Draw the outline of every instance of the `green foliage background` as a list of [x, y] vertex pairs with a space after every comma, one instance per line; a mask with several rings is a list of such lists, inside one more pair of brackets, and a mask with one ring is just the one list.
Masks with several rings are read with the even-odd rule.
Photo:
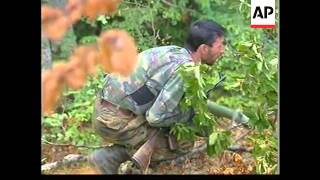
[[[254, 156], [257, 160], [256, 172], [260, 174], [266, 173], [275, 173], [277, 165], [277, 145], [278, 141], [274, 119], [277, 114], [278, 106], [278, 29], [256, 29], [250, 28], [250, 0], [123, 0], [119, 7], [117, 12], [110, 16], [104, 15], [98, 16], [94, 22], [84, 18], [73, 26], [75, 37], [78, 44], [87, 44], [95, 42], [102, 31], [114, 28], [118, 28], [126, 30], [135, 38], [139, 51], [162, 45], [174, 45], [183, 46], [187, 31], [191, 22], [200, 19], [212, 19], [224, 26], [227, 30], [227, 44], [224, 57], [207, 73], [206, 67], [201, 66], [198, 71], [203, 73], [192, 82], [205, 81], [208, 86], [217, 81], [217, 72], [223, 72], [227, 78], [222, 89], [211, 94], [209, 99], [226, 106], [243, 111], [251, 119], [250, 124], [261, 134], [250, 137], [255, 144]], [[53, 143], [69, 143], [79, 145], [98, 145], [102, 143], [101, 139], [91, 130], [91, 117], [96, 91], [103, 86], [102, 71], [97, 78], [90, 78], [85, 87], [78, 91], [73, 91], [65, 89], [61, 103], [54, 114], [49, 117], [43, 117], [42, 126], [42, 138]], [[213, 131], [208, 140], [209, 145], [222, 144], [220, 149], [208, 147], [209, 154], [219, 153], [229, 145], [229, 140], [228, 132]], [[181, 136], [192, 137], [193, 129], [181, 124], [176, 125], [183, 130], [173, 129], [176, 134], [180, 132]], [[217, 119], [202, 108], [198, 121], [206, 121], [208, 125], [213, 125], [211, 120]], [[196, 104], [196, 99], [201, 100], [201, 82], [198, 87], [199, 93], [197, 97], [187, 96], [185, 103], [192, 102]], [[196, 86], [191, 85], [191, 80], [185, 84], [193, 87], [193, 91], [197, 91]], [[278, 23], [279, 12], [277, 7], [276, 16], [276, 23]], [[266, 130], [273, 132], [268, 135], [263, 134]], [[271, 142], [265, 145], [266, 140]], [[269, 172], [268, 168], [274, 169]]]

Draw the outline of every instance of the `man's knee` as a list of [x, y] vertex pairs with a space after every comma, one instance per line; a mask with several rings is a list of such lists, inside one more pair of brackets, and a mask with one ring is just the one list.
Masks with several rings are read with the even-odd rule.
[[147, 113], [145, 119], [146, 117], [146, 119], [148, 123], [151, 127], [159, 128], [162, 127], [166, 127], [168, 126], [167, 122], [163, 121], [160, 120], [162, 119], [153, 116]]
[[94, 113], [93, 111], [92, 120], [92, 127], [94, 131], [102, 137], [110, 136], [110, 131], [109, 133], [107, 126], [106, 128], [106, 124], [102, 123], [103, 122], [107, 120], [106, 117], [108, 117], [108, 115], [106, 111], [107, 110], [103, 108], [101, 104], [101, 98], [98, 97], [95, 102]]
[[92, 121], [92, 127], [94, 131], [98, 134], [103, 137], [104, 136], [103, 129], [104, 128], [105, 128], [100, 122], [95, 119], [97, 118], [93, 118]]

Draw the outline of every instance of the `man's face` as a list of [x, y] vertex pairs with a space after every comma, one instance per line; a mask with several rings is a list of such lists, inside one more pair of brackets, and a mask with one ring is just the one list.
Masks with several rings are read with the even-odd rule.
[[218, 59], [218, 58], [222, 56], [224, 52], [224, 37], [219, 37], [210, 45], [212, 46], [205, 45], [204, 50], [202, 54], [202, 58], [201, 58], [202, 63], [210, 65], [213, 65]]

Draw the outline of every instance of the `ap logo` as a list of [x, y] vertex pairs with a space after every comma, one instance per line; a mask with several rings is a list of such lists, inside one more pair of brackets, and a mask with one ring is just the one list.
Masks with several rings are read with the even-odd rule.
[[251, 27], [254, 28], [275, 28], [275, 0], [251, 0]]

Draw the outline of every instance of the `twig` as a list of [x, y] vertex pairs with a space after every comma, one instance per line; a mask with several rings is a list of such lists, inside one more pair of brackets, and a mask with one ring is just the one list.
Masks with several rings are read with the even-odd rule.
[[70, 154], [66, 156], [61, 160], [55, 162], [49, 163], [47, 163], [43, 165], [41, 165], [41, 171], [46, 171], [51, 170], [64, 166], [73, 164], [87, 161], [87, 156], [85, 156], [77, 154]]
[[41, 139], [44, 143], [56, 146], [69, 146], [80, 147], [92, 149], [95, 149], [107, 147], [109, 145], [97, 146], [91, 146], [81, 145], [67, 144], [59, 144], [50, 142], [42, 138]]
[[[198, 147], [194, 149], [190, 152], [184, 155], [178, 157], [178, 158], [171, 160], [167, 160], [159, 162], [162, 164], [169, 164], [173, 163], [176, 164], [180, 164], [184, 162], [185, 160], [190, 159], [195, 155], [199, 153], [203, 152], [207, 149], [207, 145], [208, 144], [204, 143]], [[237, 145], [233, 145], [235, 146], [229, 146], [231, 147], [227, 148], [228, 151], [237, 152], [249, 152], [249, 154], [252, 150], [248, 148], [239, 146]]]
[[[182, 8], [180, 7], [165, 0], [162, 0], [160, 1], [167, 5], [173, 7], [178, 8]], [[184, 10], [192, 11], [193, 12], [197, 12], [195, 10], [188, 8], [184, 8]]]
[[[198, 146], [199, 147], [193, 149], [193, 150], [188, 153], [184, 155], [180, 156], [177, 158], [173, 160], [168, 160], [162, 161], [159, 163], [164, 163], [164, 164], [168, 163], [172, 163], [179, 164], [183, 162], [187, 159], [189, 159], [196, 154], [204, 151], [207, 149], [207, 145], [206, 143], [202, 143], [202, 144]], [[227, 148], [228, 151], [239, 152], [251, 152], [252, 150], [248, 148], [239, 146], [240, 145], [233, 145]], [[235, 143], [242, 139], [246, 136], [251, 132], [254, 130], [252, 129], [251, 129], [246, 132], [247, 133], [242, 134], [239, 138], [236, 139], [234, 143]]]
[[187, 159], [189, 159], [194, 155], [201, 152], [205, 151], [207, 147], [206, 143], [204, 143], [202, 144], [196, 148], [195, 148], [191, 151], [184, 155], [180, 156], [177, 158], [172, 160], [168, 160], [162, 161], [159, 163], [169, 164], [173, 162], [173, 163], [178, 164], [182, 163], [183, 162]]
[[150, 11], [151, 15], [151, 25], [153, 32], [154, 41], [154, 45], [155, 47], [157, 43], [156, 42], [157, 38], [156, 31], [154, 24], [154, 17], [152, 11]]
[[174, 6], [175, 7], [177, 6], [173, 4], [166, 1], [166, 0], [162, 0], [160, 1], [169, 6]]
[[130, 4], [142, 7], [147, 8], [149, 7], [147, 6], [146, 6], [136, 3], [127, 1], [123, 1], [123, 3]]
[[251, 153], [252, 151], [252, 149], [250, 148], [242, 147], [238, 145], [232, 145], [234, 146], [230, 146], [227, 150], [229, 151], [236, 152], [247, 152]]
[[237, 125], [232, 125], [226, 130], [229, 131], [240, 126], [242, 126], [242, 124], [235, 124]]

